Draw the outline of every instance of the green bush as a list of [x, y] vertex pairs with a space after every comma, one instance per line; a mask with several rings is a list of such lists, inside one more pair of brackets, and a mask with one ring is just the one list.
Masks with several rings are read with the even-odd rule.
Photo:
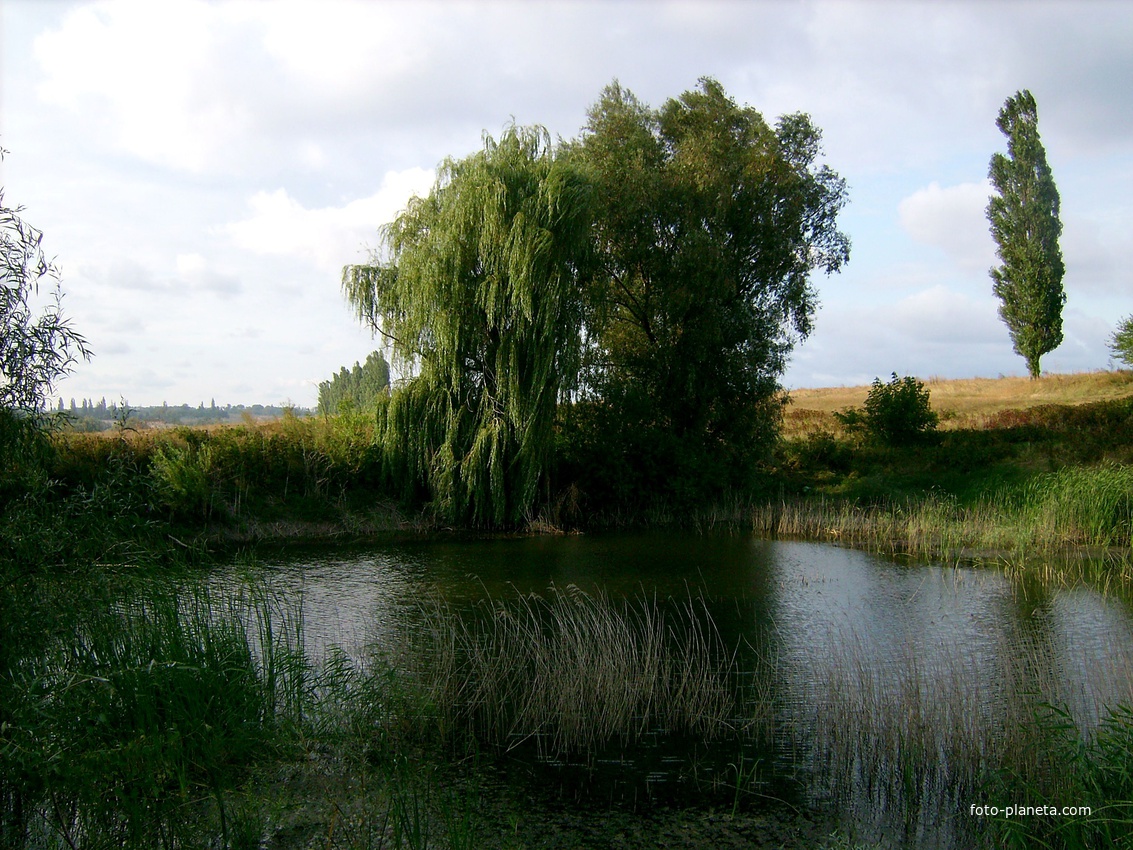
[[157, 445], [151, 461], [151, 472], [160, 498], [175, 514], [208, 516], [212, 493], [210, 478], [212, 463], [212, 451], [209, 444], [181, 446], [172, 443]]
[[862, 410], [852, 408], [834, 415], [851, 430], [862, 430], [870, 437], [885, 445], [904, 446], [925, 442], [936, 432], [938, 417], [931, 407], [929, 393], [921, 381], [911, 376], [900, 378], [894, 372], [889, 383], [882, 383], [881, 378], [875, 378]]

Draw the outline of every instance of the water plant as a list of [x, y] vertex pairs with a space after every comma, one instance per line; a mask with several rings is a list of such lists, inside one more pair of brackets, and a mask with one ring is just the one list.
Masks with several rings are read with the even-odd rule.
[[[1044, 813], [1026, 817], [999, 817], [992, 822], [992, 832], [1002, 847], [1092, 848], [1096, 847], [1133, 848], [1133, 712], [1127, 703], [1118, 703], [1106, 712], [1099, 723], [1083, 735], [1076, 717], [1065, 705], [1043, 701], [1035, 707], [1033, 728], [1043, 757], [1026, 772], [1015, 765], [1006, 765], [987, 778], [984, 793], [992, 799], [1011, 799], [1015, 805], [1042, 808]], [[1061, 810], [1068, 805], [1076, 809], [1073, 815]]]
[[725, 650], [703, 600], [690, 599], [679, 605], [663, 605], [655, 599], [615, 600], [603, 593], [588, 594], [571, 585], [563, 589], [552, 587], [546, 596], [521, 595], [505, 600], [487, 598], [466, 612], [440, 602], [425, 610], [418, 641], [409, 660], [444, 729], [463, 732], [498, 747], [512, 748], [532, 740], [542, 754], [590, 751], [610, 740], [635, 741], [650, 730], [687, 731], [708, 739], [735, 732], [734, 656]]
[[51, 836], [70, 846], [177, 847], [199, 832], [216, 829], [227, 843], [230, 828], [226, 797], [281, 740], [281, 727], [296, 721], [294, 701], [286, 698], [304, 675], [303, 663], [288, 645], [289, 637], [273, 632], [271, 612], [259, 606], [258, 634], [247, 625], [247, 611], [221, 608], [200, 592], [149, 588], [122, 596], [107, 607], [76, 609], [25, 655], [8, 650], [2, 685], [6, 707], [0, 743], [4, 766], [0, 775], [5, 814], [0, 825], [6, 847], [37, 846]]
[[980, 561], [1020, 569], [1020, 565], [1066, 563], [1065, 581], [1073, 581], [1092, 573], [1126, 582], [1133, 580], [1129, 549], [1133, 536], [1133, 466], [1110, 463], [1092, 467], [1073, 467], [1034, 476], [1022, 483], [1002, 485], [968, 502], [938, 490], [898, 499], [863, 503], [856, 499], [832, 497], [787, 498], [752, 508], [750, 519], [753, 530], [790, 537], [824, 539], [879, 551], [951, 563]]
[[[784, 662], [796, 684], [786, 696], [786, 704], [803, 707], [789, 712], [785, 723], [806, 774], [809, 800], [834, 802], [856, 835], [906, 846], [1036, 846], [1081, 847], [1114, 846], [1109, 840], [1127, 833], [1133, 795], [1130, 749], [1133, 716], [1126, 707], [1133, 698], [1133, 658], [1126, 649], [1101, 648], [1084, 663], [1080, 680], [1070, 684], [1058, 671], [1057, 654], [1048, 643], [1020, 634], [1002, 633], [991, 668], [959, 643], [951, 646], [906, 646], [903, 651], [878, 655], [851, 630], [812, 635], [806, 651]], [[1052, 806], [1090, 805], [1089, 816], [1039, 819], [957, 817], [957, 813], [982, 803]]]

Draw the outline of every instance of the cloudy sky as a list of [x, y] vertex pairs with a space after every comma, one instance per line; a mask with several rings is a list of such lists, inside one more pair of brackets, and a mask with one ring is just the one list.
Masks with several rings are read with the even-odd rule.
[[96, 354], [58, 387], [60, 396], [156, 403], [315, 403], [318, 383], [378, 346], [351, 316], [338, 288], [342, 265], [364, 260], [380, 226], [431, 185], [438, 161], [478, 150], [484, 131], [496, 135], [510, 122], [545, 125], [556, 136], [574, 137], [601, 89], [615, 78], [653, 106], [714, 76], [736, 100], [759, 109], [770, 120], [786, 112], [806, 111], [824, 131], [825, 161], [848, 181], [851, 199], [840, 223], [853, 242], [851, 261], [840, 274], [815, 280], [822, 299], [813, 335], [797, 350], [783, 382], [790, 387], [860, 384], [895, 371], [927, 378], [1026, 374], [998, 316], [987, 270], [996, 260], [985, 217], [988, 158], [1006, 144], [993, 122], [1005, 98], [1028, 87], [1039, 102], [1040, 130], [1061, 196], [1066, 267], [1065, 343], [1042, 360], [1049, 372], [1085, 371], [1111, 365], [1106, 342], [1118, 319], [1133, 311], [1133, 5], [1125, 2], [576, 2], [196, 2], [192, 0], [75, 3], [5, 0], [0, 7], [0, 145], [10, 152], [1, 168], [8, 204], [21, 204], [63, 272], [66, 310]]

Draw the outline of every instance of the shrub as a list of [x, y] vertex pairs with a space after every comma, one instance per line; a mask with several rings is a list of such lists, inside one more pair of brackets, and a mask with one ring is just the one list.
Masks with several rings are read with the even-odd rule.
[[937, 431], [938, 417], [931, 407], [929, 393], [921, 381], [911, 376], [900, 378], [894, 372], [889, 383], [882, 383], [881, 378], [875, 378], [862, 410], [851, 408], [834, 415], [850, 430], [861, 430], [884, 445], [901, 446], [923, 442]]

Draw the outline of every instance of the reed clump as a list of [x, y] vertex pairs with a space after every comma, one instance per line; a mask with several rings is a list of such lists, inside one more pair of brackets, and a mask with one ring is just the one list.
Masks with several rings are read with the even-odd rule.
[[192, 846], [201, 831], [229, 837], [228, 799], [258, 761], [271, 757], [288, 737], [284, 728], [300, 721], [296, 696], [302, 692], [306, 666], [270, 611], [260, 606], [253, 613], [221, 608], [202, 591], [186, 592], [151, 587], [122, 595], [102, 606], [81, 608], [73, 603], [69, 614], [59, 615], [50, 634], [24, 629], [20, 643], [6, 647], [0, 684], [3, 700], [0, 837], [4, 846], [133, 847]]
[[[1082, 680], [1069, 687], [1051, 645], [1021, 636], [1003, 636], [999, 648], [982, 660], [961, 643], [932, 649], [910, 647], [880, 656], [852, 633], [833, 632], [816, 638], [800, 660], [808, 668], [790, 678], [797, 684], [786, 696], [790, 721], [784, 726], [810, 779], [807, 786], [811, 800], [835, 800], [847, 818], [869, 832], [903, 846], [1045, 846], [1068, 847], [1122, 846], [1111, 839], [1128, 834], [1133, 815], [1133, 717], [1133, 656], [1126, 650], [1100, 648], [1083, 659]], [[972, 803], [1054, 806], [1089, 805], [1094, 811], [1087, 817], [991, 821], [954, 817]]]
[[487, 598], [470, 610], [458, 610], [438, 601], [425, 610], [417, 643], [408, 662], [444, 728], [508, 749], [532, 739], [541, 753], [588, 752], [609, 741], [635, 742], [650, 731], [688, 733], [710, 739], [735, 732], [735, 656], [726, 650], [703, 601], [690, 598], [684, 604], [663, 605], [655, 599], [613, 600], [603, 593], [588, 594], [570, 585], [564, 589], [552, 587], [546, 596], [520, 596], [505, 600]]
[[395, 670], [356, 660], [333, 648], [320, 666], [307, 658], [299, 609], [260, 586], [242, 592], [193, 579], [152, 581], [117, 573], [96, 586], [90, 573], [77, 596], [80, 580], [0, 583], [0, 614], [7, 628], [0, 646], [0, 846], [14, 850], [104, 850], [161, 850], [311, 846], [359, 849], [472, 847], [479, 786], [450, 761], [451, 754], [423, 746], [417, 730], [404, 730], [405, 707], [419, 704]]
[[787, 499], [752, 509], [753, 530], [790, 537], [829, 540], [885, 552], [947, 562], [990, 561], [1008, 565], [1026, 561], [1074, 558], [1100, 559], [1123, 578], [1133, 578], [1129, 552], [1133, 539], [1133, 466], [1109, 463], [1093, 467], [1073, 467], [1035, 476], [1021, 485], [1005, 485], [967, 504], [949, 494], [930, 491], [920, 496], [871, 504], [844, 498]]

